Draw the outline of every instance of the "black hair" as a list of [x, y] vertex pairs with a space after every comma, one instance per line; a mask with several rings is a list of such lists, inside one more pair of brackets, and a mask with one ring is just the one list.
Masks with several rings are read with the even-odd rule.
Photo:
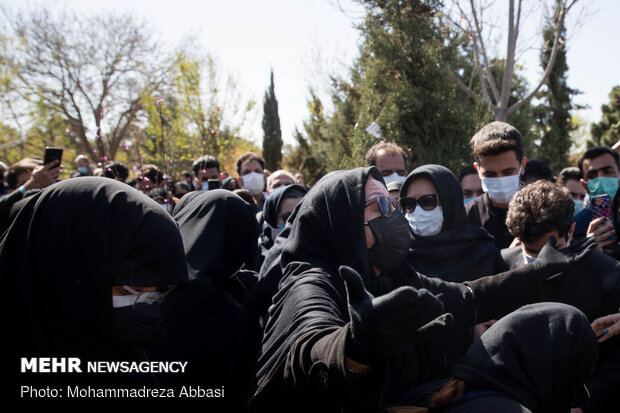
[[475, 158], [479, 161], [482, 156], [494, 156], [511, 150], [515, 151], [517, 159], [521, 162], [523, 155], [523, 150], [520, 133], [515, 127], [505, 122], [495, 121], [486, 125], [475, 134], [470, 141], [470, 145], [474, 153]]
[[217, 168], [218, 174], [220, 171], [220, 164], [215, 157], [210, 155], [206, 155], [197, 159], [193, 162], [192, 167], [194, 174], [197, 177], [200, 170], [214, 167]]
[[524, 169], [522, 179], [524, 182], [541, 180], [545, 180], [551, 182], [555, 182], [553, 174], [551, 170], [548, 165], [544, 162], [540, 160], [536, 159], [528, 159]]
[[478, 173], [476, 169], [473, 165], [468, 165], [462, 169], [459, 178], [459, 182], [462, 181], [465, 176], [470, 175], [478, 175]]
[[560, 171], [557, 177], [557, 183], [562, 186], [565, 186], [566, 181], [570, 180], [574, 180], [578, 182], [583, 178], [581, 171], [578, 167], [566, 167]]
[[114, 161], [108, 161], [103, 166], [103, 176], [111, 179], [120, 178], [123, 182], [127, 179], [129, 175], [129, 171], [127, 167], [120, 162]]
[[616, 163], [616, 166], [619, 166], [619, 154], [613, 150], [608, 147], [604, 146], [597, 146], [587, 149], [586, 151], [578, 161], [578, 165], [579, 171], [584, 172], [582, 168], [584, 160], [589, 159], [594, 159], [605, 154], [611, 155], [614, 159]]

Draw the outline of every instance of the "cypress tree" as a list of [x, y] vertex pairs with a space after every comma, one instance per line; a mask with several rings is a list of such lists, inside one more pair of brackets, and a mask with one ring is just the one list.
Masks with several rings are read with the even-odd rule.
[[282, 157], [282, 149], [283, 143], [281, 135], [280, 121], [278, 111], [278, 103], [275, 94], [273, 69], [271, 72], [271, 79], [269, 89], [265, 92], [264, 101], [264, 110], [262, 124], [264, 133], [263, 142], [263, 157], [265, 161], [267, 169], [274, 171], [280, 168]]

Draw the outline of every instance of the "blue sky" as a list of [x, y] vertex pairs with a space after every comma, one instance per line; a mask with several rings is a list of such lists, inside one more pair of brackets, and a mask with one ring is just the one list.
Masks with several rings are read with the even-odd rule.
[[[346, 14], [337, 8], [335, 0], [247, 0], [205, 1], [177, 0], [173, 1], [151, 0], [110, 0], [99, 2], [88, 0], [64, 0], [67, 7], [89, 12], [101, 10], [122, 12], [129, 11], [151, 22], [164, 43], [173, 46], [190, 33], [198, 38], [206, 51], [215, 56], [219, 66], [225, 73], [234, 76], [246, 99], [254, 99], [258, 102], [256, 114], [244, 130], [246, 135], [260, 145], [262, 139], [261, 120], [263, 95], [269, 81], [269, 71], [273, 67], [284, 143], [291, 143], [294, 127], [300, 127], [307, 114], [306, 104], [310, 86], [319, 87], [325, 84], [327, 73], [346, 73], [346, 69], [356, 56], [359, 38], [353, 23], [363, 15], [360, 6], [348, 0], [339, 1]], [[570, 34], [568, 43], [569, 85], [585, 93], [576, 98], [577, 103], [589, 105], [590, 109], [580, 113], [586, 120], [595, 121], [600, 120], [600, 105], [608, 102], [608, 95], [614, 85], [620, 84], [620, 57], [618, 45], [620, 41], [620, 25], [615, 24], [620, 12], [620, 1], [608, 0], [587, 1], [591, 13], [577, 33]], [[537, 54], [531, 53], [520, 63], [528, 69], [527, 76], [533, 84], [539, 72]], [[42, 1], [3, 0], [12, 7], [21, 8], [25, 5], [42, 4]]]

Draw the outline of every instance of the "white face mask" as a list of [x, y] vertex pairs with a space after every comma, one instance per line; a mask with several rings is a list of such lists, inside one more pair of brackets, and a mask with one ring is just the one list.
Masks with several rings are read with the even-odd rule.
[[209, 183], [207, 182], [201, 182], [200, 185], [201, 185], [201, 189], [204, 191], [208, 191], [209, 189]]
[[518, 174], [504, 177], [494, 178], [487, 178], [480, 176], [482, 183], [482, 189], [487, 192], [492, 200], [499, 203], [508, 203], [519, 189], [520, 185], [521, 167], [520, 168]]
[[287, 186], [285, 185], [281, 185], [277, 187], [272, 189], [270, 194], [276, 194], [284, 190]]
[[407, 213], [406, 217], [414, 233], [420, 236], [431, 236], [439, 234], [441, 231], [443, 223], [443, 211], [440, 205], [429, 211], [423, 209], [417, 205], [413, 212]]
[[241, 177], [243, 181], [243, 187], [248, 190], [253, 194], [251, 195], [257, 195], [263, 192], [265, 186], [264, 177], [263, 173], [251, 172]]
[[383, 177], [385, 184], [387, 185], [392, 182], [397, 181], [405, 181], [406, 179], [406, 177], [399, 175], [395, 172], [391, 174]]

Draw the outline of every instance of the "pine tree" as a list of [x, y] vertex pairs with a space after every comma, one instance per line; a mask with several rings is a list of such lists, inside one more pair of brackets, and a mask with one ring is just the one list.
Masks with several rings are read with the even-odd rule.
[[[545, 84], [546, 89], [540, 96], [543, 102], [535, 108], [535, 114], [539, 128], [540, 144], [538, 157], [549, 165], [552, 170], [557, 172], [568, 165], [568, 157], [570, 148], [572, 144], [570, 134], [573, 129], [571, 121], [572, 96], [580, 92], [567, 86], [567, 77], [568, 67], [566, 59], [565, 34], [566, 30], [562, 26], [560, 32], [562, 47], [558, 50], [554, 66]], [[543, 32], [545, 45], [540, 56], [543, 69], [547, 66], [551, 53], [551, 46], [554, 42], [554, 28], [550, 22]]]
[[275, 94], [273, 69], [271, 72], [271, 80], [269, 89], [265, 92], [264, 101], [264, 110], [262, 124], [264, 133], [263, 142], [263, 157], [265, 160], [266, 168], [272, 171], [280, 169], [282, 158], [282, 147], [283, 143], [281, 135], [280, 122], [278, 112], [278, 103]]
[[588, 142], [588, 146], [603, 145], [611, 147], [620, 141], [620, 86], [615, 86], [612, 90], [609, 95], [610, 100], [609, 104], [603, 105], [601, 106], [602, 114], [602, 120], [598, 123], [593, 123], [591, 127], [592, 141]]

